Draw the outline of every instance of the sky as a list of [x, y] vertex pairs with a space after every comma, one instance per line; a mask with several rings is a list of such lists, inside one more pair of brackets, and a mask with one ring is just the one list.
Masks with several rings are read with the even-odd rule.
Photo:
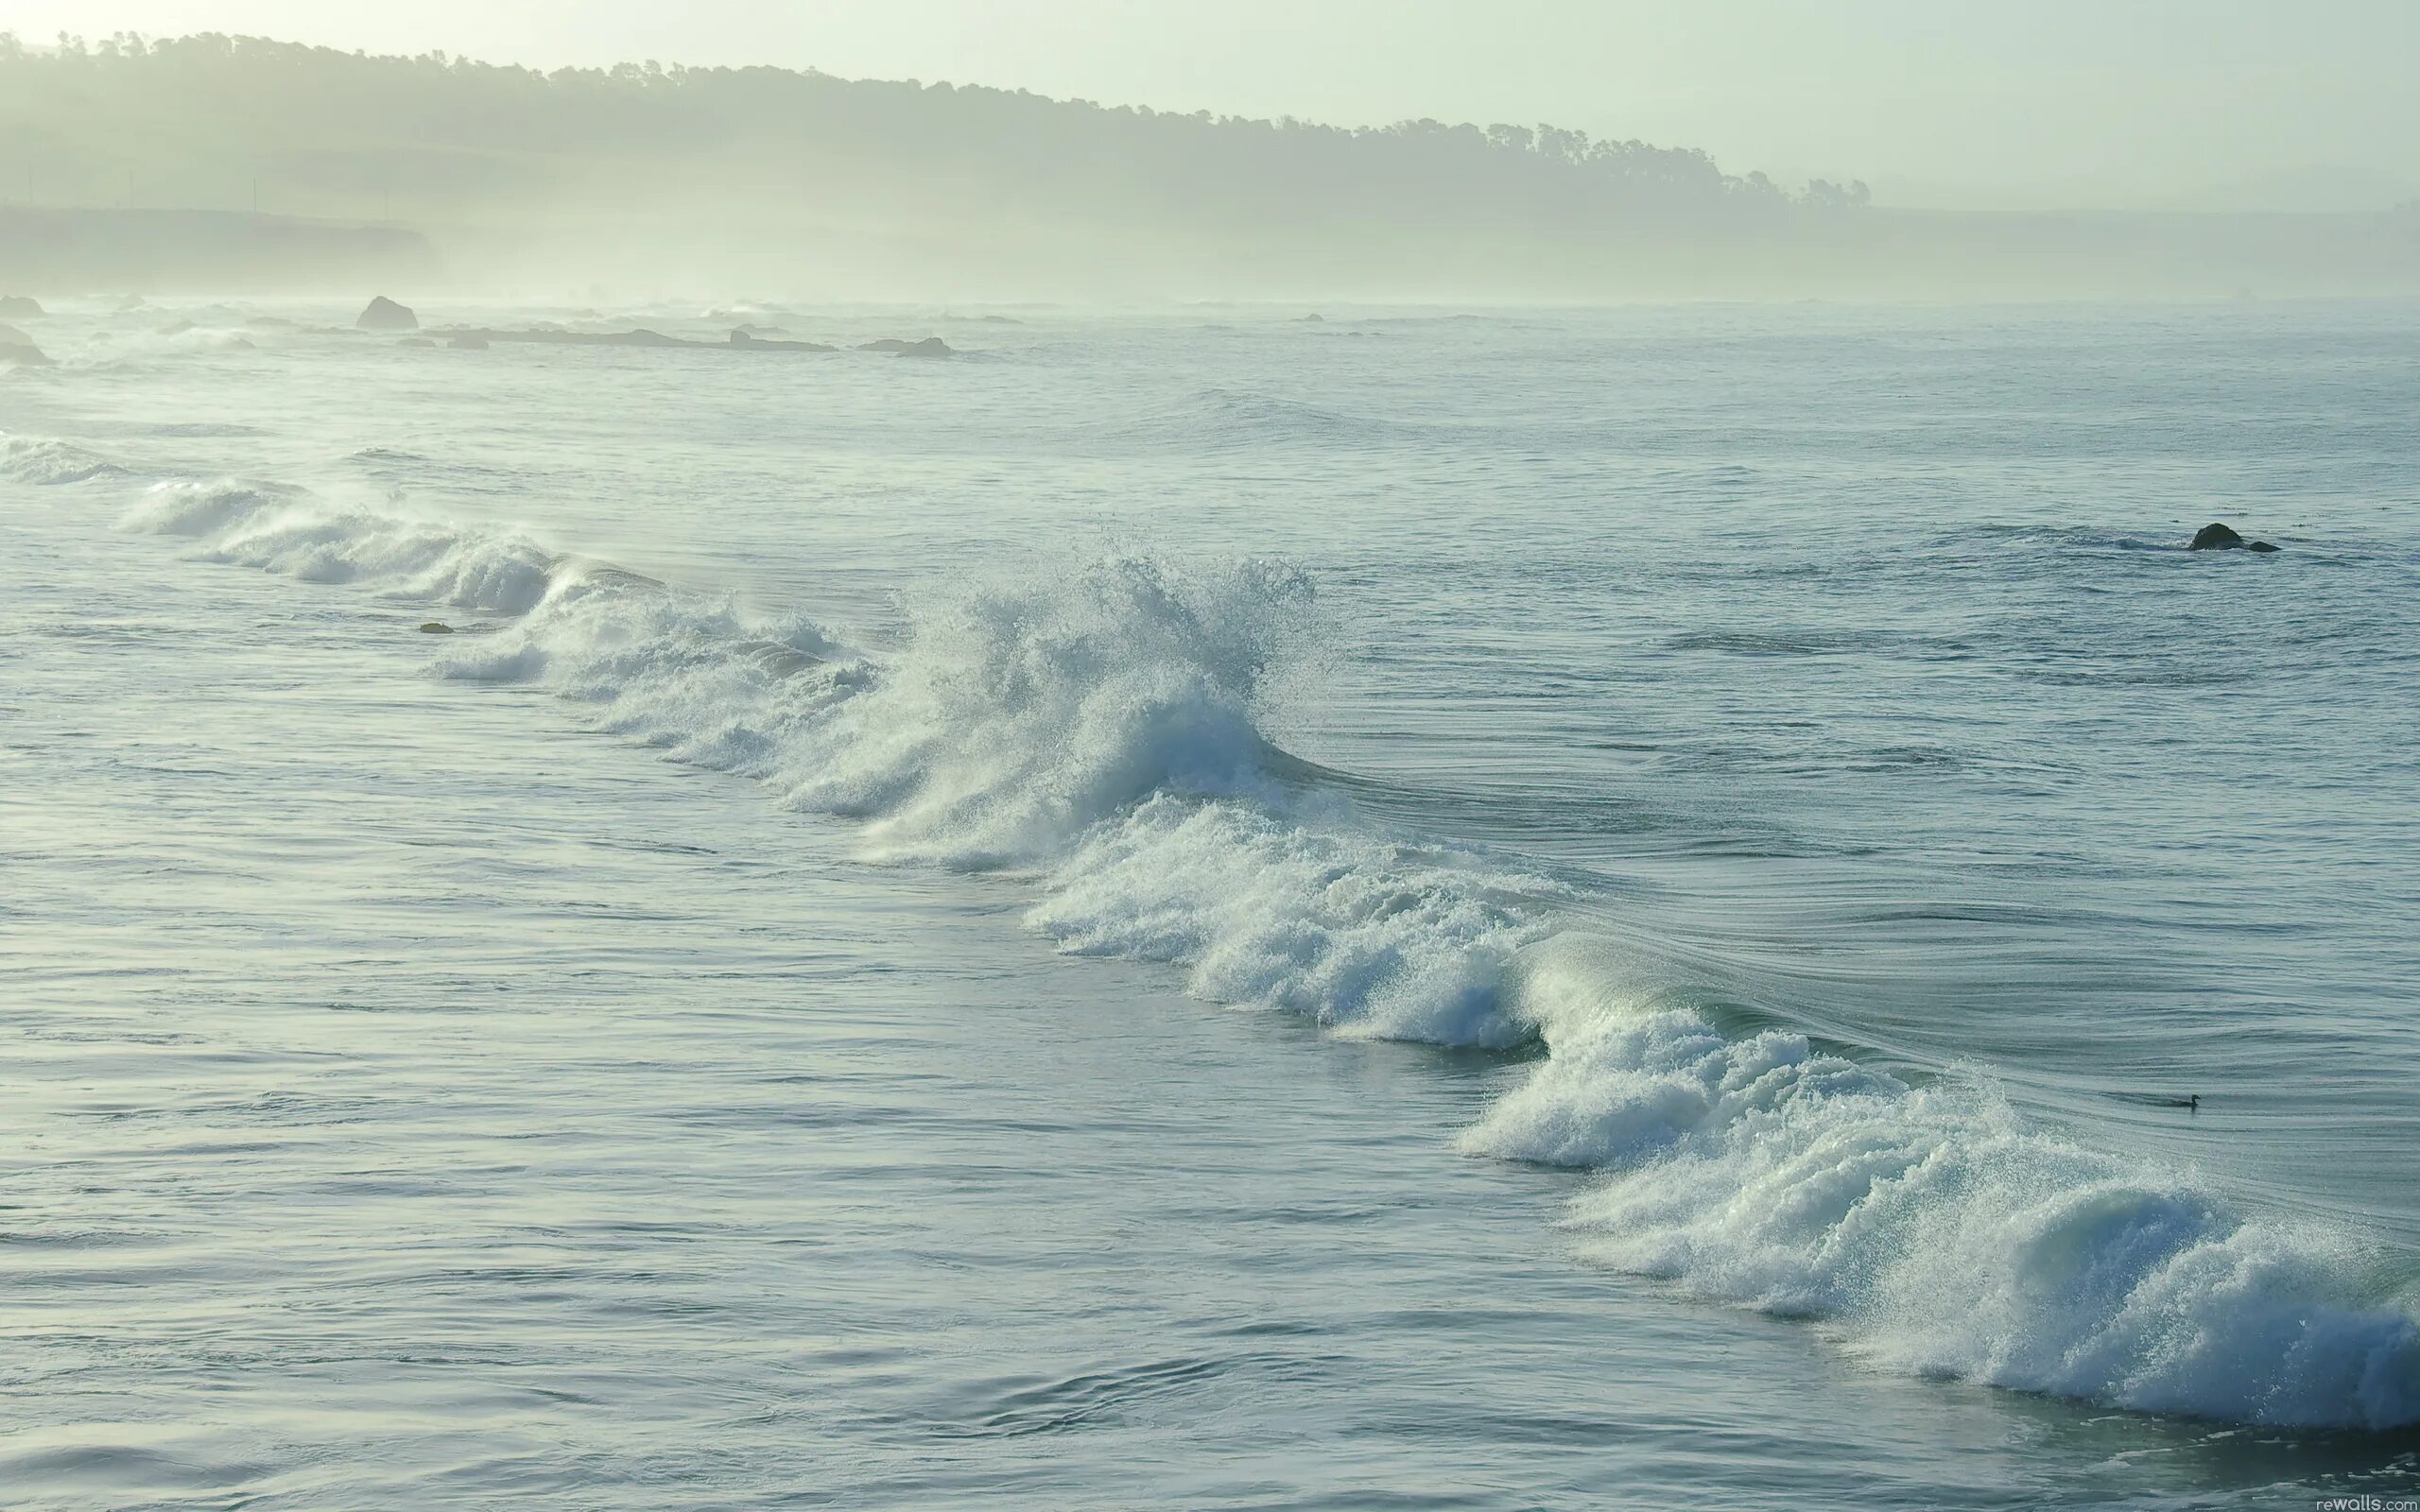
[[385, 52], [443, 52], [543, 66], [640, 60], [813, 67], [834, 75], [991, 84], [1112, 103], [1367, 125], [1411, 117], [1567, 125], [1599, 135], [1707, 149], [1730, 171], [1869, 180], [1883, 202], [1957, 207], [2372, 209], [2420, 196], [2420, 0], [0, 0], [0, 27], [30, 41], [131, 30], [154, 37], [212, 29]]

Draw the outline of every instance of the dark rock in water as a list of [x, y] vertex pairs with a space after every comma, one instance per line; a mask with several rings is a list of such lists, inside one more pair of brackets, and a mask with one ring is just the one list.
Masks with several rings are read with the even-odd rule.
[[449, 634], [456, 633], [452, 627], [441, 622], [424, 622], [419, 627], [420, 633], [432, 634]]
[[248, 326], [262, 329], [297, 329], [297, 322], [282, 318], [271, 316], [252, 316], [246, 318], [244, 323]]
[[734, 329], [729, 335], [728, 345], [733, 348], [763, 351], [834, 352], [837, 348], [825, 344], [809, 341], [769, 338], [758, 335], [743, 327]]
[[454, 335], [445, 343], [450, 348], [463, 350], [486, 350], [491, 344], [486, 336], [475, 334]]
[[396, 345], [408, 348], [435, 348], [438, 344], [433, 338], [423, 336], [411, 336], [401, 339]]
[[355, 325], [362, 330], [418, 330], [419, 323], [413, 311], [381, 295], [374, 298], [357, 318]]
[[5, 338], [9, 335], [23, 335], [0, 326], [0, 366], [43, 367], [54, 366], [53, 360], [28, 341], [10, 341]]
[[43, 308], [37, 301], [29, 297], [8, 295], [0, 297], [0, 318], [14, 319], [21, 318], [41, 318], [46, 314]]
[[2244, 549], [2259, 553], [2276, 552], [2279, 548], [2266, 541], [2248, 541], [2225, 524], [2212, 523], [2199, 530], [2188, 544], [2188, 550]]
[[0, 365], [30, 367], [54, 366], [52, 359], [43, 352], [25, 333], [12, 326], [0, 324]]
[[957, 353], [938, 336], [911, 342], [898, 338], [886, 338], [860, 344], [857, 350], [886, 352], [897, 355], [934, 358], [947, 358]]
[[1322, 314], [1315, 312], [1304, 316], [1299, 318], [1302, 323], [1323, 323], [1324, 318]]

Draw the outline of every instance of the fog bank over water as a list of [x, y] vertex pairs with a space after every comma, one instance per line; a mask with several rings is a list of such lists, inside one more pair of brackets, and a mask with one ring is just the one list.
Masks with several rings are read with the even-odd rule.
[[[1685, 146], [1607, 140], [1559, 127], [1413, 120], [1375, 129], [1167, 112], [942, 83], [853, 80], [768, 67], [688, 68], [648, 62], [545, 73], [438, 56], [389, 58], [218, 35], [0, 47], [0, 194], [49, 215], [0, 225], [0, 280], [67, 293], [124, 287], [345, 286], [368, 274], [365, 249], [458, 290], [724, 290], [835, 297], [983, 299], [1424, 298], [1573, 301], [1680, 297], [2228, 296], [2400, 292], [2420, 287], [2420, 209], [2332, 215], [1946, 212], [1883, 207], [1858, 180], [1788, 182]], [[207, 257], [175, 219], [99, 215], [104, 210], [230, 215]], [[247, 233], [263, 243], [257, 267], [239, 255]]]

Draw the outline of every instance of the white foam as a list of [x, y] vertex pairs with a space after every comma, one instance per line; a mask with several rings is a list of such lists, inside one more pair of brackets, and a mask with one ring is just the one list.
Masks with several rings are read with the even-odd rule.
[[1596, 954], [1567, 939], [1525, 960], [1516, 990], [1521, 1011], [1541, 1026], [1550, 1057], [1461, 1141], [1466, 1150], [1510, 1158], [1609, 1169], [1605, 1182], [1575, 1204], [1571, 1221], [1599, 1263], [1680, 1282], [1693, 1293], [1778, 1314], [1833, 1318], [1859, 1349], [1901, 1368], [2153, 1410], [2288, 1425], [2386, 1428], [2420, 1420], [2420, 1326], [2394, 1306], [2360, 1306], [2355, 1248], [2342, 1237], [2238, 1217], [2179, 1173], [2129, 1165], [2029, 1129], [1986, 1083], [1971, 1077], [1919, 1089], [1774, 1030], [1730, 1041], [1694, 1013], [1621, 993]]
[[1529, 1028], [1499, 1001], [1506, 962], [1520, 946], [1544, 935], [1545, 924], [1506, 899], [1507, 879], [1485, 869], [1477, 858], [1419, 851], [1366, 836], [1304, 826], [1288, 810], [1229, 800], [1191, 801], [1162, 792], [1095, 828], [1047, 876], [1048, 895], [1028, 917], [1070, 952], [1170, 962], [1189, 968], [1189, 989], [1205, 999], [1291, 1010], [1352, 1034], [1454, 1045], [1510, 1046], [1529, 1037]]

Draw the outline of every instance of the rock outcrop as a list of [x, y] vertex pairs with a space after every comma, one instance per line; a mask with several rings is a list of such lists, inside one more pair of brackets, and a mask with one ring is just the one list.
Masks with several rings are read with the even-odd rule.
[[2258, 553], [2273, 553], [2280, 548], [2264, 541], [2249, 541], [2226, 524], [2213, 522], [2197, 532], [2188, 544], [2187, 550], [2214, 550], [2241, 549]]
[[930, 358], [948, 358], [957, 353], [938, 336], [912, 341], [896, 338], [885, 338], [859, 344], [856, 350], [887, 352], [896, 355]]
[[0, 319], [42, 318], [46, 313], [41, 304], [32, 298], [13, 295], [0, 296]]
[[382, 295], [373, 298], [356, 318], [355, 324], [358, 329], [372, 331], [414, 331], [419, 329], [419, 320], [411, 309]]

